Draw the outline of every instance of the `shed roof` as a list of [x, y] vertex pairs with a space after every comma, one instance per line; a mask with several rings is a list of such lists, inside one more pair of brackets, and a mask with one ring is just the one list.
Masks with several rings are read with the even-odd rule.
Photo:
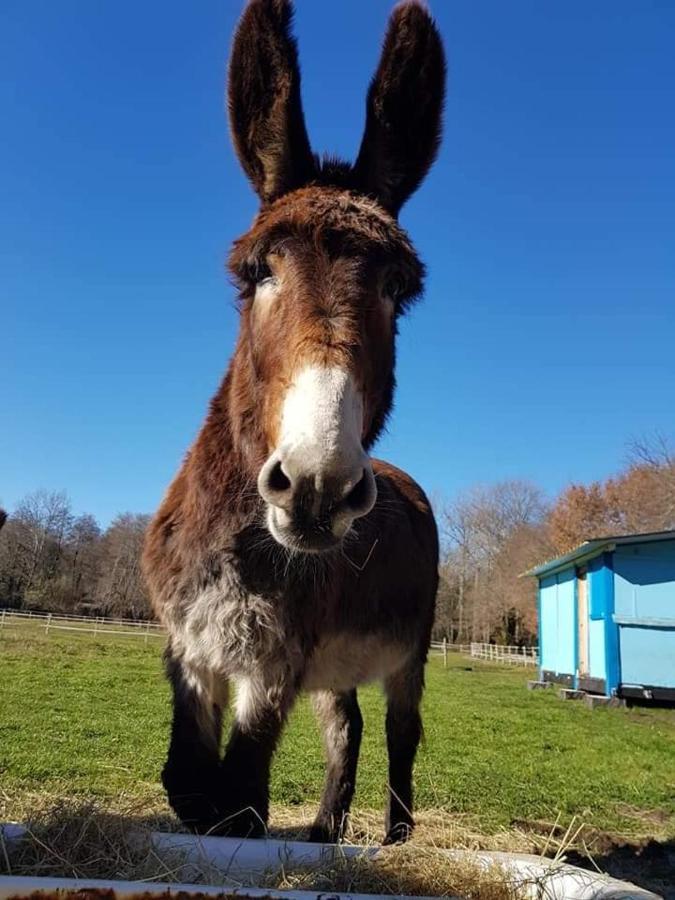
[[583, 542], [565, 554], [534, 567], [524, 573], [521, 577], [531, 576], [538, 577], [564, 569], [573, 563], [577, 564], [583, 561], [589, 560], [608, 550], [612, 550], [617, 546], [667, 540], [675, 540], [675, 530], [593, 538]]

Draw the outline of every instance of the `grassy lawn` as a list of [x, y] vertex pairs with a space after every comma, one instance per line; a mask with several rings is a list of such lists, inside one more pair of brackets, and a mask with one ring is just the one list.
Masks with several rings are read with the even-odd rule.
[[[528, 671], [501, 668], [452, 656], [447, 671], [436, 658], [429, 665], [425, 708], [426, 738], [416, 766], [417, 807], [444, 810], [450, 817], [467, 817], [484, 835], [557, 821], [565, 828], [575, 817], [600, 832], [619, 834], [630, 840], [648, 836], [675, 838], [675, 710], [643, 709], [588, 710], [581, 704], [560, 702], [553, 692], [529, 693], [524, 689]], [[6, 627], [0, 634], [0, 794], [3, 816], [18, 815], [28, 795], [43, 794], [113, 801], [123, 795], [156, 805], [163, 801], [158, 776], [166, 751], [170, 706], [160, 658], [162, 641], [143, 639], [53, 632], [48, 636], [33, 626]], [[321, 745], [309, 706], [304, 698], [295, 711], [274, 765], [272, 791], [274, 803], [291, 806], [318, 801], [323, 773]], [[366, 723], [355, 808], [382, 810], [386, 783], [382, 700], [376, 686], [360, 693]]]

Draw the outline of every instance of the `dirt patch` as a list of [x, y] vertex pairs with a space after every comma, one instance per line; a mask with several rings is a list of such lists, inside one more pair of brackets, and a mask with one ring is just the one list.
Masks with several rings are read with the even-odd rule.
[[667, 811], [655, 809], [650, 810], [646, 809], [642, 809], [628, 804], [618, 804], [616, 808], [619, 813], [626, 818], [639, 822], [652, 829], [655, 827], [660, 828], [668, 826], [672, 817]]

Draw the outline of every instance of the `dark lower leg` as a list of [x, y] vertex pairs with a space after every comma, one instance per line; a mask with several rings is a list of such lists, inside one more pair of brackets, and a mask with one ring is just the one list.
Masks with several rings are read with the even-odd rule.
[[184, 824], [201, 833], [207, 832], [218, 822], [219, 814], [216, 792], [219, 779], [219, 751], [222, 711], [220, 705], [216, 703], [208, 680], [201, 679], [185, 669], [181, 662], [167, 655], [167, 672], [173, 688], [174, 704], [170, 744], [167, 760], [162, 773], [162, 779], [171, 806]]
[[310, 840], [320, 842], [336, 842], [342, 837], [355, 788], [357, 767], [363, 724], [355, 690], [343, 693], [323, 692], [315, 696], [314, 702], [323, 730], [327, 761], [326, 779], [319, 810], [310, 833]]
[[259, 686], [253, 689], [246, 687], [246, 701], [238, 700], [235, 721], [221, 767], [219, 795], [220, 799], [221, 821], [217, 828], [218, 833], [246, 837], [258, 837], [266, 832], [269, 813], [269, 782], [271, 761], [284, 725], [293, 697], [293, 692], [280, 685], [267, 690]]
[[385, 844], [407, 840], [414, 826], [412, 776], [414, 760], [422, 733], [422, 726], [419, 707], [423, 685], [423, 673], [419, 671], [402, 677], [396, 676], [387, 683], [388, 706], [386, 720], [386, 728], [389, 763], [389, 794], [387, 814]]

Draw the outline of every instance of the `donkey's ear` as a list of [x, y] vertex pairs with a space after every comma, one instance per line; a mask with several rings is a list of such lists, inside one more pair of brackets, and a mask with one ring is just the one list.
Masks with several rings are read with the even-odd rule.
[[360, 188], [378, 199], [383, 206], [395, 215], [421, 182], [434, 160], [440, 143], [445, 85], [445, 58], [440, 35], [425, 7], [415, 0], [398, 4], [391, 15], [378, 68], [369, 88], [365, 132], [355, 166], [355, 175]]
[[285, 193], [306, 183], [314, 174], [314, 162], [306, 131], [300, 95], [300, 77], [296, 43], [291, 32], [293, 9], [290, 0], [250, 0], [240, 20], [234, 40], [229, 66], [228, 104], [232, 137], [241, 165], [263, 203], [268, 203]]

